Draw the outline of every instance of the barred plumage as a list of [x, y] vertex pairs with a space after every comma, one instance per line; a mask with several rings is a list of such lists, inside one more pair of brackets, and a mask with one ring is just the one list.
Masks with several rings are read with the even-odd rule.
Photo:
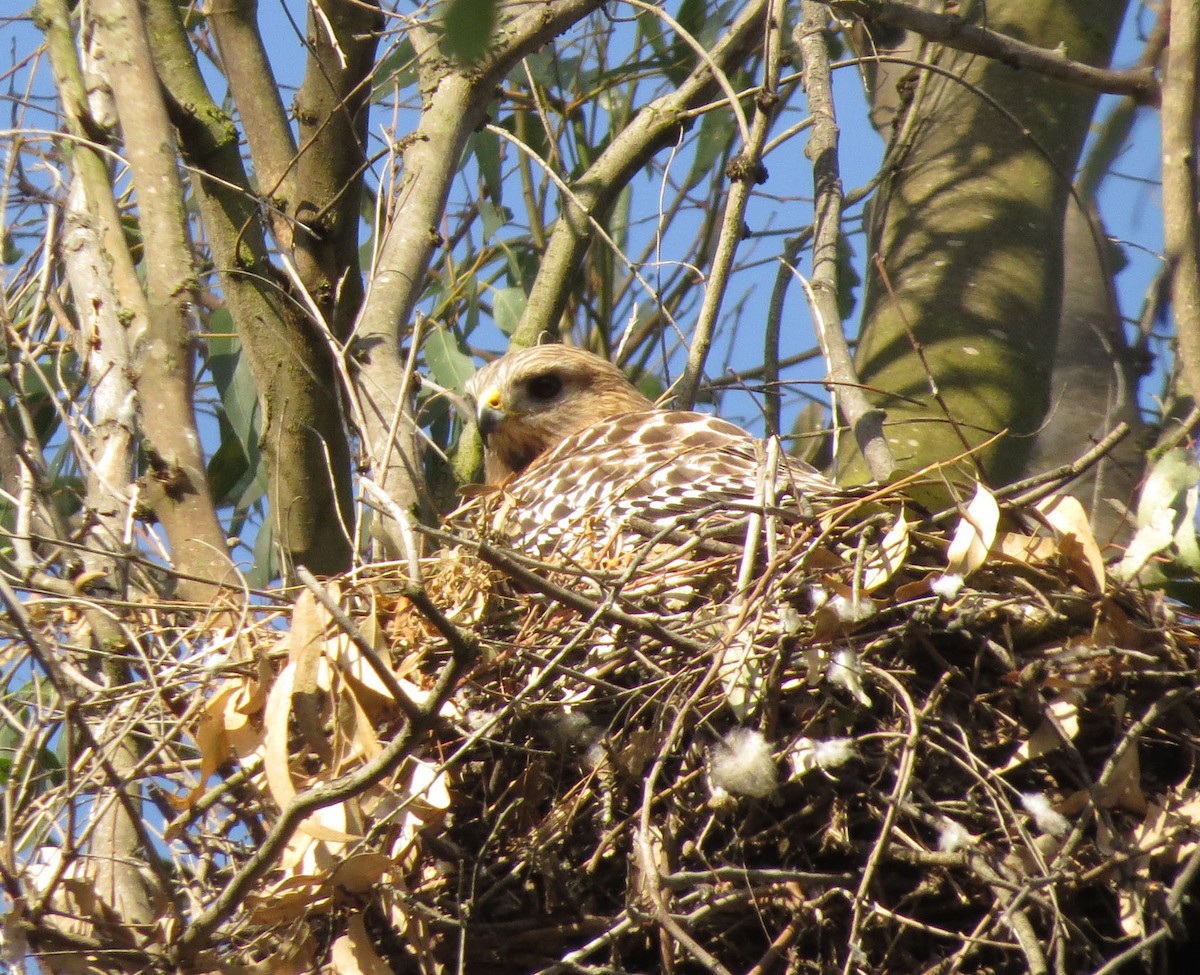
[[498, 492], [486, 505], [490, 530], [533, 556], [586, 564], [605, 563], [639, 546], [657, 533], [677, 529], [719, 537], [722, 525], [743, 533], [746, 512], [766, 512], [787, 523], [805, 520], [810, 514], [807, 498], [833, 495], [838, 489], [809, 465], [790, 458], [730, 422], [696, 412], [658, 410], [609, 363], [585, 351], [561, 346], [543, 346], [510, 353], [482, 369], [468, 385], [485, 443], [485, 475]]

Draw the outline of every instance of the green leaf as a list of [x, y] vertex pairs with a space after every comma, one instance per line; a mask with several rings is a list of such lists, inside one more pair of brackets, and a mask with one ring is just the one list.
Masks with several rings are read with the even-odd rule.
[[240, 343], [234, 331], [232, 320], [227, 310], [221, 308], [211, 316], [209, 322], [210, 331], [219, 333], [208, 340], [208, 365], [231, 431], [236, 436], [251, 467], [257, 469], [262, 463], [259, 447], [261, 435], [261, 417], [257, 389], [248, 365], [241, 353]]
[[527, 296], [524, 290], [518, 287], [507, 287], [496, 290], [493, 305], [493, 316], [496, 326], [507, 336], [511, 336], [515, 331], [527, 306]]
[[685, 185], [687, 189], [693, 188], [710, 175], [714, 167], [725, 159], [734, 143], [735, 123], [730, 112], [713, 111], [705, 114], [702, 120], [695, 144], [695, 152], [692, 165]]
[[482, 235], [485, 243], [490, 243], [494, 235], [512, 219], [512, 213], [506, 207], [498, 206], [489, 199], [482, 199], [479, 203], [479, 210], [482, 221]]
[[407, 35], [401, 35], [400, 39], [392, 45], [378, 63], [373, 74], [372, 101], [377, 102], [390, 96], [395, 89], [402, 89], [414, 86], [418, 82], [417, 63], [415, 51]]
[[[558, 76], [554, 66], [554, 57], [549, 51], [539, 51], [528, 55], [524, 60], [524, 65], [528, 68], [529, 74], [536, 84], [549, 88], [556, 87], [558, 80]], [[526, 83], [523, 72], [518, 74], [522, 82]]]
[[444, 15], [445, 34], [443, 44], [444, 50], [464, 63], [471, 64], [479, 60], [486, 51], [494, 30], [496, 19], [497, 0], [449, 0]]
[[219, 445], [210, 458], [207, 467], [207, 471], [210, 489], [214, 498], [219, 505], [229, 503], [237, 487], [250, 470], [250, 465], [238, 437], [234, 433], [227, 417], [223, 411], [218, 411], [218, 426], [220, 433]]
[[472, 359], [450, 329], [439, 325], [427, 336], [424, 345], [424, 354], [429, 371], [435, 381], [444, 388], [461, 391], [475, 371]]
[[266, 588], [278, 574], [276, 564], [276, 547], [274, 543], [274, 531], [272, 523], [268, 521], [262, 524], [255, 539], [254, 550], [254, 566], [246, 575], [247, 582], [253, 588]]
[[500, 138], [493, 133], [480, 131], [472, 134], [469, 140], [468, 149], [474, 156], [488, 196], [497, 207], [502, 203], [503, 185], [501, 163]]
[[854, 261], [854, 250], [849, 237], [844, 233], [840, 233], [838, 237], [837, 260], [838, 282], [838, 308], [843, 322], [851, 317], [857, 302], [857, 291], [862, 282]]
[[25, 252], [20, 249], [14, 242], [11, 232], [6, 232], [3, 237], [2, 246], [2, 260], [5, 265], [12, 265], [17, 263], [23, 257]]

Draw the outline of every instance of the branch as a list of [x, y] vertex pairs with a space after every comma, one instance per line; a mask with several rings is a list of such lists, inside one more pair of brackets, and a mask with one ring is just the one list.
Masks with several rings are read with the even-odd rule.
[[[496, 36], [502, 39], [469, 69], [443, 57], [437, 37], [424, 28], [413, 27], [410, 34], [420, 58], [421, 90], [427, 94], [420, 124], [404, 146], [403, 174], [390, 224], [384, 233], [370, 287], [347, 349], [366, 428], [360, 431], [379, 486], [405, 510], [412, 510], [418, 501], [419, 465], [414, 426], [403, 392], [406, 386], [406, 366], [402, 346], [434, 252], [441, 242], [439, 231], [449, 192], [469, 136], [484, 122], [488, 104], [507, 72], [522, 58], [599, 7], [602, 0], [555, 0], [537, 5], [502, 25]], [[383, 541], [394, 553], [403, 551], [395, 526], [385, 517], [376, 524]], [[396, 409], [404, 409], [403, 422], [394, 438]]]
[[926, 39], [956, 50], [988, 56], [1015, 69], [1025, 68], [1070, 84], [1108, 93], [1129, 96], [1141, 105], [1157, 105], [1162, 94], [1152, 68], [1144, 67], [1128, 70], [1108, 70], [1069, 59], [1062, 50], [1042, 48], [1003, 34], [969, 23], [961, 15], [936, 13], [898, 0], [821, 0], [839, 19], [857, 17], [866, 22], [910, 30]]
[[862, 389], [842, 328], [838, 302], [838, 253], [843, 196], [838, 155], [838, 133], [825, 31], [828, 17], [825, 5], [815, 0], [803, 0], [803, 21], [797, 30], [797, 43], [802, 55], [804, 82], [814, 123], [805, 153], [813, 165], [815, 194], [812, 251], [813, 268], [811, 286], [803, 282], [810, 297], [817, 335], [825, 356], [836, 402], [850, 427], [873, 479], [884, 482], [896, 467], [883, 432], [884, 413], [869, 402]]
[[1197, 223], [1196, 146], [1197, 59], [1200, 54], [1200, 11], [1194, 1], [1178, 0], [1171, 3], [1165, 77], [1161, 111], [1163, 221], [1165, 252], [1171, 267], [1171, 289], [1179, 356], [1186, 385], [1193, 399], [1200, 399], [1200, 234]]
[[[257, 0], [229, 0], [211, 5], [207, 19], [212, 28], [232, 97], [241, 120], [261, 189], [272, 201], [271, 213], [277, 208], [287, 211], [294, 208], [296, 145], [280, 95], [280, 89], [271, 69], [257, 22]], [[274, 231], [282, 249], [291, 248], [292, 226], [287, 220], [274, 220]]]
[[[260, 445], [266, 463], [270, 516], [286, 565], [303, 564], [319, 574], [332, 575], [349, 567], [353, 548], [341, 525], [352, 517], [350, 451], [340, 410], [332, 355], [295, 302], [289, 302], [277, 269], [269, 260], [262, 213], [277, 213], [273, 207], [260, 207], [242, 161], [236, 128], [208, 91], [182, 26], [178, 5], [171, 0], [148, 0], [145, 5], [156, 65], [186, 160], [198, 169], [194, 185], [220, 286], [262, 403]], [[252, 134], [256, 124], [252, 118], [243, 127]], [[288, 222], [277, 215], [276, 224]]]
[[556, 335], [572, 280], [593, 237], [595, 224], [602, 219], [617, 194], [659, 148], [678, 137], [679, 131], [691, 121], [689, 113], [709, 100], [721, 88], [708, 62], [724, 72], [742, 64], [750, 47], [760, 38], [767, 0], [754, 0], [744, 8], [722, 38], [713, 47], [706, 62], [700, 63], [677, 89], [648, 103], [572, 185], [572, 195], [566, 198], [530, 292], [525, 313], [512, 339], [515, 345], [532, 345], [545, 334]]
[[308, 4], [308, 59], [304, 78], [294, 103], [301, 141], [294, 185], [293, 213], [303, 228], [293, 236], [293, 256], [301, 278], [339, 339], [345, 339], [364, 296], [359, 253], [360, 216], [371, 75], [375, 66], [375, 52], [384, 18], [373, 2], [348, 3], [337, 0], [316, 0]]
[[210, 601], [234, 571], [208, 486], [201, 441], [195, 424], [191, 389], [196, 278], [185, 220], [186, 211], [171, 129], [158, 85], [146, 81], [153, 62], [138, 0], [98, 0], [93, 9], [95, 32], [109, 58], [108, 67], [137, 198], [139, 225], [144, 243], [145, 292], [123, 292], [121, 296], [131, 317], [130, 338], [135, 354], [135, 377], [150, 469], [147, 493], [167, 533], [177, 566], [215, 581], [207, 585], [181, 584], [183, 597]]
[[[763, 83], [756, 98], [756, 110], [750, 132], [746, 132], [743, 124], [743, 147], [731, 160], [725, 174], [731, 181], [715, 252], [701, 307], [689, 346], [686, 367], [675, 392], [676, 401], [682, 409], [691, 409], [694, 405], [739, 244], [742, 237], [745, 213], [753, 187], [765, 181], [768, 175], [761, 159], [779, 99], [778, 86], [782, 49], [782, 4], [772, 0], [765, 12]], [[731, 99], [731, 108], [739, 108], [737, 101]]]

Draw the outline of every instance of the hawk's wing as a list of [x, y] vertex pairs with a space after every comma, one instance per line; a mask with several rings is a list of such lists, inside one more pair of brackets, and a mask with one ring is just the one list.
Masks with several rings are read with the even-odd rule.
[[788, 458], [731, 423], [704, 414], [678, 411], [645, 411], [602, 420], [569, 437], [501, 487], [490, 528], [514, 546], [538, 557], [566, 556], [578, 560], [583, 551], [612, 553], [640, 544], [657, 531], [676, 529], [719, 533], [720, 526], [740, 521], [749, 510], [766, 511], [789, 520], [800, 520], [808, 514], [807, 497], [836, 494], [836, 487], [807, 464]]

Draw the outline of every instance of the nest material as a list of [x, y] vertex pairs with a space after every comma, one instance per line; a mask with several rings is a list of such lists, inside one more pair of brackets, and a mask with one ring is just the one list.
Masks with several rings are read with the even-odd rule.
[[[276, 971], [283, 961], [324, 971], [465, 972], [1090, 972], [1167, 970], [1161, 948], [1181, 923], [1188, 879], [1200, 861], [1198, 629], [1155, 593], [1108, 581], [1094, 541], [1061, 500], [1020, 515], [1006, 531], [980, 497], [944, 531], [885, 498], [850, 505], [812, 522], [777, 525], [750, 515], [748, 545], [659, 536], [637, 563], [536, 569], [510, 553], [468, 540], [426, 561], [422, 587], [404, 583], [398, 567], [377, 567], [325, 589], [346, 616], [303, 594], [282, 636], [277, 621], [242, 628], [237, 641], [254, 647], [221, 681], [208, 681], [202, 715], [189, 727], [201, 759], [173, 797], [179, 814], [167, 837], [184, 859], [221, 838], [228, 868], [194, 879], [193, 904], [210, 906], [223, 887], [241, 882], [244, 894], [192, 960]], [[317, 789], [338, 793], [271, 852], [280, 810]], [[228, 838], [231, 816], [245, 838]]]
[[652, 970], [683, 963], [687, 970], [1091, 972], [1162, 926], [1182, 891], [1172, 889], [1195, 848], [1200, 811], [1194, 786], [1197, 635], [1150, 593], [1109, 590], [1097, 576], [1092, 540], [1056, 530], [989, 540], [983, 555], [965, 584], [931, 568], [954, 557], [954, 542], [912, 530], [902, 555], [893, 530], [864, 546], [861, 521], [850, 528], [814, 529], [739, 602], [728, 593], [738, 560], [709, 562], [695, 599], [671, 607], [659, 596], [650, 615], [675, 641], [529, 597], [516, 597], [509, 626], [488, 632], [484, 657], [461, 699], [494, 723], [457, 773], [450, 839], [465, 854], [445, 881], [441, 906], [453, 904], [468, 876], [470, 919], [463, 942], [467, 971]]

